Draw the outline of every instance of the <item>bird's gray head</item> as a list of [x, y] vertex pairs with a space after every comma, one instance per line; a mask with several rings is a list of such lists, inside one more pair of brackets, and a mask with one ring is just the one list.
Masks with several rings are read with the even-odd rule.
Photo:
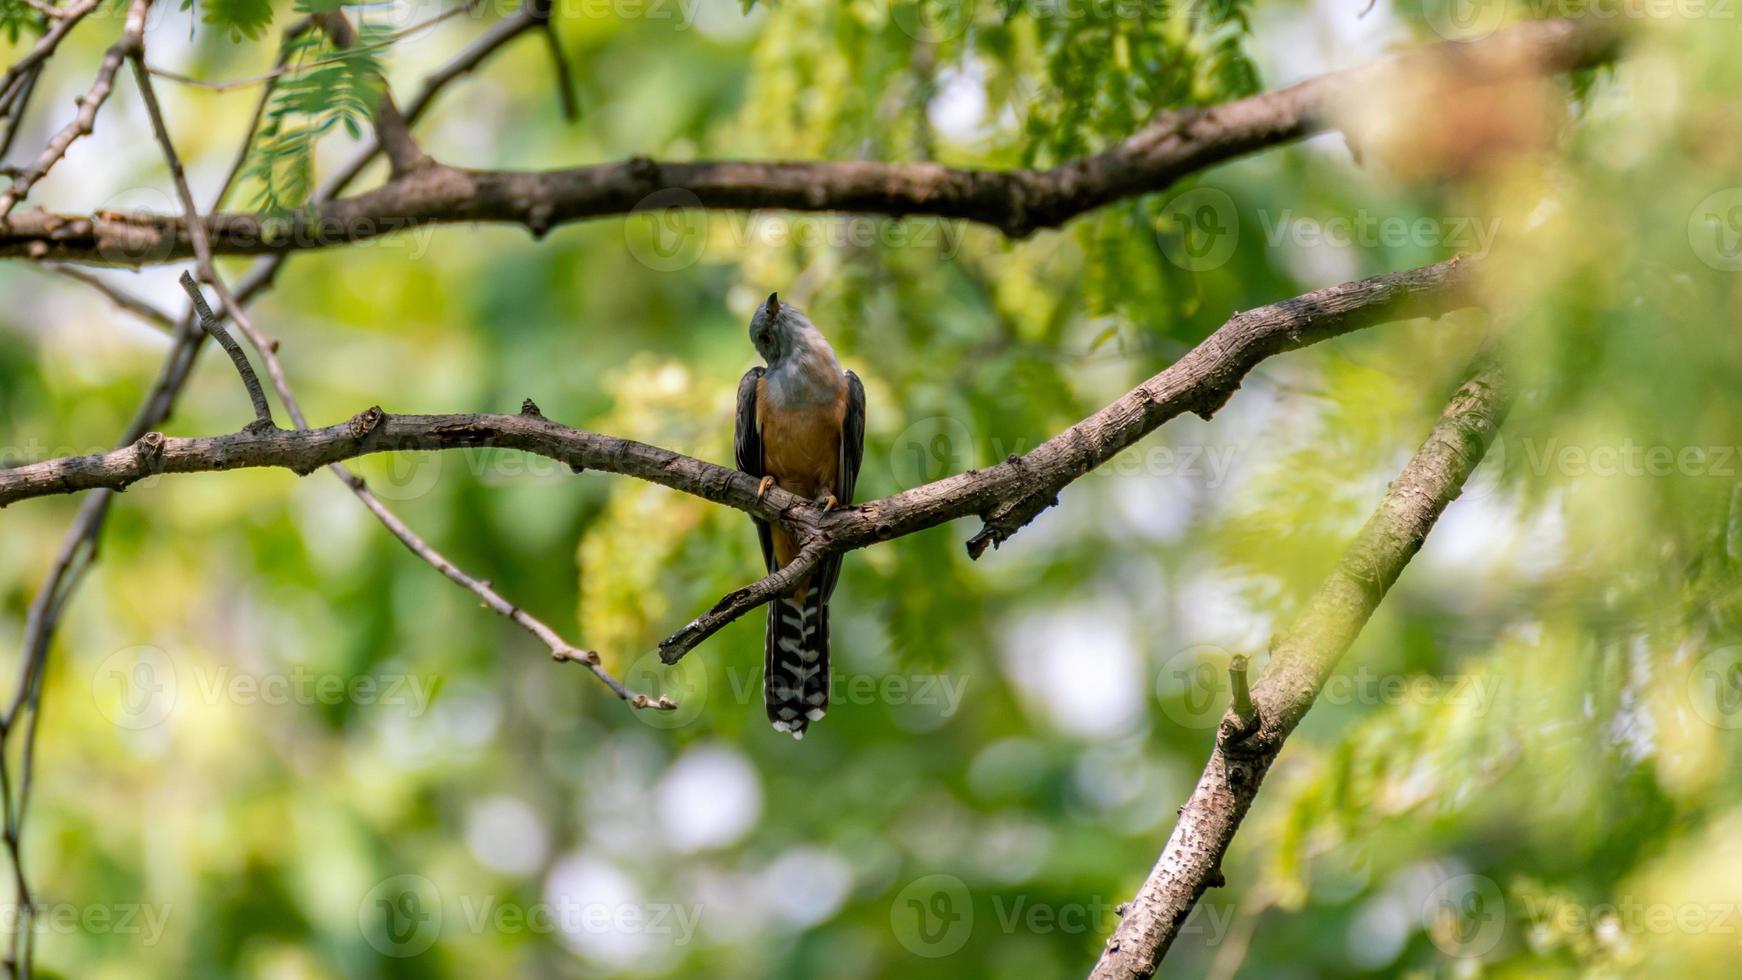
[[772, 293], [757, 309], [750, 320], [749, 335], [758, 352], [771, 367], [790, 356], [801, 347], [821, 342], [821, 334], [798, 307], [780, 302], [777, 293]]

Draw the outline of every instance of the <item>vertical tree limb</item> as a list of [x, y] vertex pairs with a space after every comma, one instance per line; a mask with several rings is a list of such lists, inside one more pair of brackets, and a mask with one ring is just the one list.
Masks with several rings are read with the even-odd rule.
[[1277, 640], [1269, 664], [1249, 694], [1258, 722], [1250, 733], [1233, 709], [1224, 717], [1217, 732], [1217, 743], [1154, 868], [1131, 903], [1090, 975], [1093, 980], [1125, 980], [1151, 977], [1203, 892], [1223, 884], [1222, 860], [1263, 779], [1286, 739], [1313, 703], [1336, 664], [1483, 457], [1507, 410], [1507, 394], [1500, 366], [1490, 355], [1480, 354], [1427, 439], [1389, 489], [1383, 501], [1287, 632]]
[[559, 101], [565, 120], [571, 123], [579, 121], [580, 112], [574, 91], [574, 86], [567, 58], [552, 20], [552, 0], [528, 0], [524, 8], [541, 26], [553, 67], [554, 80], [558, 93]]

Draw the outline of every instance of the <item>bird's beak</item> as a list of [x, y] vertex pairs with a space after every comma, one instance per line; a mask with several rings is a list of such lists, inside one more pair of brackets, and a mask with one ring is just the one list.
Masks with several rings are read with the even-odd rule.
[[771, 293], [764, 304], [770, 316], [778, 315], [780, 309], [780, 305], [777, 292]]

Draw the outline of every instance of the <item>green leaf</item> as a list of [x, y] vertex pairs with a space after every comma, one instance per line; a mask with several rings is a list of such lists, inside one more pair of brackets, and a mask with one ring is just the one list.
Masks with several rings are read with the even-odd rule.
[[386, 27], [362, 25], [355, 46], [340, 51], [321, 35], [310, 35], [288, 41], [285, 48], [287, 71], [278, 81], [243, 176], [257, 188], [253, 200], [258, 210], [283, 216], [305, 205], [314, 186], [313, 149], [319, 138], [341, 127], [354, 139], [360, 139], [384, 91], [379, 53], [393, 41], [391, 33]]
[[270, 0], [207, 0], [203, 22], [225, 30], [232, 41], [258, 40], [272, 23], [273, 13]]

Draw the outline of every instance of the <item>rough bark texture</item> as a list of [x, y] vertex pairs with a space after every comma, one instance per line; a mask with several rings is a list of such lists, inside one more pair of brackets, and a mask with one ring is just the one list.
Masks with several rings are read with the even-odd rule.
[[1438, 313], [1467, 303], [1471, 263], [1452, 260], [1432, 266], [1349, 282], [1235, 315], [1200, 345], [1126, 395], [1024, 455], [863, 504], [827, 511], [775, 487], [758, 499], [757, 480], [738, 471], [642, 443], [575, 429], [529, 414], [390, 415], [374, 407], [345, 422], [319, 429], [292, 431], [258, 426], [226, 436], [177, 438], [150, 432], [129, 446], [108, 453], [55, 459], [0, 470], [0, 507], [33, 497], [105, 488], [119, 490], [152, 475], [278, 466], [304, 475], [324, 465], [366, 454], [494, 446], [536, 453], [577, 467], [638, 477], [786, 524], [806, 541], [834, 551], [856, 548], [974, 514], [986, 516], [981, 537], [1001, 542], [1056, 499], [1058, 491], [1172, 418], [1190, 410], [1207, 417], [1225, 402], [1251, 368], [1265, 358], [1385, 320]]
[[[849, 550], [978, 514], [986, 524], [967, 545], [972, 558], [1006, 539], [1058, 500], [1059, 491], [1165, 422], [1189, 410], [1207, 418], [1231, 396], [1251, 368], [1267, 357], [1386, 320], [1439, 313], [1468, 304], [1472, 263], [1453, 260], [1431, 266], [1345, 283], [1236, 315], [1174, 364], [1093, 415], [1023, 455], [863, 504], [826, 511], [775, 486], [758, 497], [758, 481], [738, 471], [642, 443], [570, 428], [533, 413], [396, 416], [372, 408], [343, 423], [320, 429], [280, 430], [257, 421], [233, 436], [175, 438], [148, 432], [130, 445], [106, 454], [70, 457], [0, 469], [0, 507], [32, 497], [92, 490], [111, 492], [157, 474], [282, 466], [302, 475], [356, 456], [395, 451], [428, 451], [487, 446], [524, 450], [564, 462], [577, 470], [591, 469], [638, 477], [781, 523], [798, 537], [808, 557]], [[779, 572], [732, 594], [659, 645], [663, 660], [674, 663], [709, 636], [787, 586]]]
[[1221, 864], [1230, 843], [1285, 739], [1311, 706], [1330, 673], [1484, 455], [1504, 416], [1507, 402], [1503, 378], [1496, 361], [1480, 356], [1467, 381], [1455, 393], [1427, 440], [1391, 486], [1381, 504], [1289, 630], [1277, 639], [1269, 664], [1250, 694], [1258, 725], [1251, 727], [1230, 710], [1220, 725], [1215, 748], [1160, 857], [1107, 944], [1091, 975], [1096, 980], [1151, 977], [1202, 893], [1223, 883]]
[[[1613, 55], [1618, 37], [1612, 25], [1594, 21], [1552, 20], [1519, 24], [1478, 42], [1447, 42], [1223, 105], [1166, 112], [1130, 138], [1098, 154], [1042, 171], [962, 170], [929, 163], [712, 161], [665, 163], [639, 158], [617, 163], [541, 172], [479, 171], [410, 159], [401, 160], [394, 178], [376, 190], [314, 206], [278, 230], [253, 213], [218, 213], [204, 218], [214, 254], [263, 254], [336, 246], [432, 224], [487, 222], [519, 223], [538, 236], [564, 222], [628, 213], [639, 207], [857, 212], [893, 216], [922, 215], [982, 222], [1015, 237], [1052, 227], [1110, 202], [1162, 189], [1184, 176], [1238, 156], [1328, 129], [1328, 111], [1343, 95], [1384, 85], [1390, 72], [1445, 65], [1470, 87], [1597, 64]], [[105, 213], [87, 217], [38, 212], [13, 215], [0, 229], [0, 255], [117, 264], [157, 264], [190, 255], [193, 244], [185, 221], [178, 217]]]

